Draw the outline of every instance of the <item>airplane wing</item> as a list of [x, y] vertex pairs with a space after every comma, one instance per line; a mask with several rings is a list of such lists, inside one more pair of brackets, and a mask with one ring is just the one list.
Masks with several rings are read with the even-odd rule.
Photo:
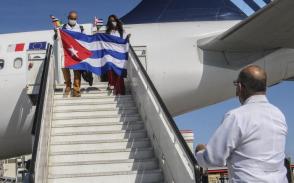
[[294, 14], [294, 0], [274, 0], [274, 1], [243, 21], [238, 24], [222, 34], [215, 37], [206, 38], [198, 41], [198, 46], [204, 50], [219, 51], [243, 51], [259, 51], [270, 50], [284, 47], [285, 48], [294, 48], [294, 20], [293, 22]]

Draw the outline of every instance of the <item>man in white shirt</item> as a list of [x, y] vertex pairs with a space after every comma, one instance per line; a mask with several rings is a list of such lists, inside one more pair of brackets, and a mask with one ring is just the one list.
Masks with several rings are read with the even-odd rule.
[[218, 166], [227, 166], [229, 171], [229, 178], [231, 183], [288, 183], [286, 176], [287, 171], [284, 165], [285, 152], [284, 154], [287, 131], [287, 126], [285, 118], [282, 112], [276, 107], [269, 103], [266, 97], [266, 87], [267, 77], [265, 71], [258, 66], [248, 66], [241, 71], [238, 78], [234, 83], [236, 87], [236, 94], [239, 98], [240, 102], [242, 106], [236, 109], [230, 111], [225, 115], [222, 123], [212, 137], [207, 145], [200, 144], [196, 148], [196, 158], [200, 166], [206, 168]]
[[[76, 11], [70, 11], [68, 15], [68, 23], [63, 25], [62, 28], [70, 31], [79, 32], [83, 32], [83, 27], [81, 26], [77, 23], [78, 15]], [[78, 97], [82, 96], [80, 94], [81, 76], [81, 72], [78, 70], [74, 70], [74, 74], [73, 91], [73, 95], [74, 97]], [[65, 95], [69, 95], [71, 90], [71, 78], [70, 71], [68, 68], [64, 68], [62, 69], [63, 73], [66, 87], [65, 90]]]

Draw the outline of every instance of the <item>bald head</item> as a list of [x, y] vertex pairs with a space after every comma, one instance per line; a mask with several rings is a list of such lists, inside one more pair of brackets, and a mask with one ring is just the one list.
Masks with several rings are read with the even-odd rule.
[[78, 13], [75, 11], [70, 11], [68, 15], [68, 18], [71, 19], [77, 19], [78, 17]]
[[264, 93], [266, 92], [267, 76], [265, 70], [264, 71], [261, 67], [254, 65], [250, 65], [252, 66], [245, 67], [240, 73], [238, 79], [241, 84], [245, 87], [248, 93], [248, 94], [252, 95], [256, 93]]

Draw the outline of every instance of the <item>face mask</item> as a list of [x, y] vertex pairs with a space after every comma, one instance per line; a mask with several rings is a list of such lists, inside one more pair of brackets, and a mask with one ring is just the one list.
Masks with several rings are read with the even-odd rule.
[[77, 21], [75, 20], [73, 20], [69, 19], [68, 21], [69, 25], [73, 26], [76, 25]]
[[115, 28], [117, 26], [117, 22], [112, 22], [112, 24]]

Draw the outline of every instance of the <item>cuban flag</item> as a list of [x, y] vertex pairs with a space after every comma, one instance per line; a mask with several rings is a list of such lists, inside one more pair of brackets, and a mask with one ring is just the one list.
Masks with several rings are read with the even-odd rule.
[[94, 21], [93, 25], [96, 26], [103, 26], [103, 19], [100, 19], [96, 17], [94, 17]]
[[128, 54], [129, 45], [127, 40], [122, 38], [106, 34], [99, 33], [94, 35], [87, 35], [82, 33], [65, 30], [59, 30], [63, 46], [64, 54], [64, 66], [71, 69], [78, 70], [84, 70], [100, 75], [105, 74], [109, 70], [113, 70], [116, 74], [123, 77], [126, 73]]

